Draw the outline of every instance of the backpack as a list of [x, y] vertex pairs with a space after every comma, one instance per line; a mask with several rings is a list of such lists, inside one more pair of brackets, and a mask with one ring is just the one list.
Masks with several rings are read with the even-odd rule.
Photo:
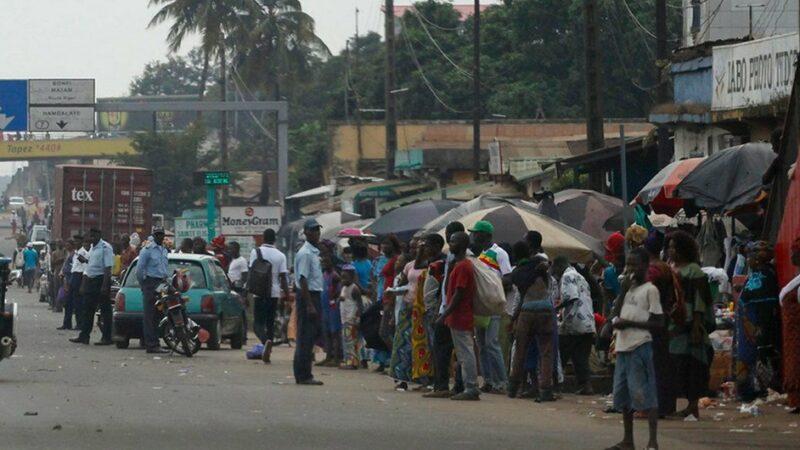
[[271, 297], [272, 271], [272, 264], [263, 257], [261, 249], [257, 247], [256, 252], [257, 258], [253, 263], [248, 272], [247, 287], [248, 292], [258, 297], [267, 298]]
[[15, 257], [15, 264], [16, 268], [20, 269], [24, 267], [25, 263], [23, 252], [24, 251], [17, 251], [17, 253]]
[[483, 316], [494, 316], [504, 313], [506, 301], [505, 292], [501, 278], [497, 271], [487, 265], [476, 258], [470, 257], [470, 261], [472, 262], [476, 285], [476, 291], [473, 306], [473, 314]]

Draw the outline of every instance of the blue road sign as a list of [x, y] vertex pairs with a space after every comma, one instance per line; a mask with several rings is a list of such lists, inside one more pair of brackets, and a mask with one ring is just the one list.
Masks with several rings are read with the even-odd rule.
[[28, 80], [0, 80], [0, 131], [11, 132], [24, 132], [28, 131]]

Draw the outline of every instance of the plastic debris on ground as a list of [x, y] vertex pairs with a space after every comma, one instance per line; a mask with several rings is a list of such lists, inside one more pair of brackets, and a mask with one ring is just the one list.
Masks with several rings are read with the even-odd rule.
[[739, 409], [739, 414], [746, 414], [754, 416], [760, 416], [761, 412], [756, 401], [749, 405], [747, 404], [742, 404]]
[[717, 402], [715, 400], [708, 397], [699, 398], [698, 405], [701, 408], [708, 408], [712, 407], [717, 406]]
[[775, 404], [784, 403], [788, 401], [788, 396], [786, 393], [782, 394], [775, 391], [771, 389], [768, 389], [768, 393], [767, 397], [765, 401], [768, 404]]

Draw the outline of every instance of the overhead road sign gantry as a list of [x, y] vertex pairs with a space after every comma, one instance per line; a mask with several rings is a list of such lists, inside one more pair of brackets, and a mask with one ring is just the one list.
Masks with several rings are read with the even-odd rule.
[[28, 131], [28, 80], [0, 80], [0, 132], [24, 132]]
[[29, 88], [29, 105], [60, 105], [93, 106], [95, 102], [95, 79], [31, 79], [28, 84]]

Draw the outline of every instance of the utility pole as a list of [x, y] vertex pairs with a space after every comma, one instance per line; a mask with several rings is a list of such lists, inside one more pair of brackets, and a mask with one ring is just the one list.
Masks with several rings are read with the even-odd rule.
[[589, 151], [605, 148], [603, 120], [600, 91], [600, 64], [599, 51], [597, 45], [597, 19], [596, 0], [584, 0], [585, 50], [586, 114], [587, 142]]
[[346, 43], [345, 56], [346, 63], [344, 75], [345, 79], [344, 94], [344, 108], [345, 120], [348, 125], [350, 124], [350, 112], [349, 107], [350, 99], [349, 101], [350, 82], [350, 73], [349, 52], [350, 54], [349, 45], [349, 39]]
[[480, 179], [480, 148], [481, 136], [480, 129], [482, 110], [480, 78], [480, 0], [474, 0], [473, 28], [473, 100], [474, 104], [473, 111], [473, 174], [476, 181]]
[[[356, 88], [356, 77], [350, 77], [349, 79], [353, 89], [356, 102], [355, 117], [357, 132], [357, 140], [358, 160], [361, 161], [363, 157], [362, 130], [360, 94]], [[354, 51], [354, 66], [356, 73], [359, 67], [359, 9], [355, 8], [355, 28]], [[357, 174], [360, 174], [361, 170], [357, 167]]]
[[[655, 68], [657, 72], [656, 74], [657, 86], [656, 98], [657, 104], [664, 104], [670, 102], [668, 81], [664, 74], [664, 69], [667, 64], [668, 56], [667, 4], [666, 0], [656, 0], [656, 32], [657, 40]], [[658, 168], [661, 169], [669, 164], [673, 155], [670, 149], [669, 136], [669, 132], [666, 126], [660, 125], [657, 130], [657, 158]]]
[[394, 177], [395, 154], [397, 149], [397, 130], [396, 107], [394, 93], [396, 89], [395, 34], [394, 0], [385, 0], [385, 29], [386, 51], [385, 98], [386, 156], [386, 177], [390, 179]]

